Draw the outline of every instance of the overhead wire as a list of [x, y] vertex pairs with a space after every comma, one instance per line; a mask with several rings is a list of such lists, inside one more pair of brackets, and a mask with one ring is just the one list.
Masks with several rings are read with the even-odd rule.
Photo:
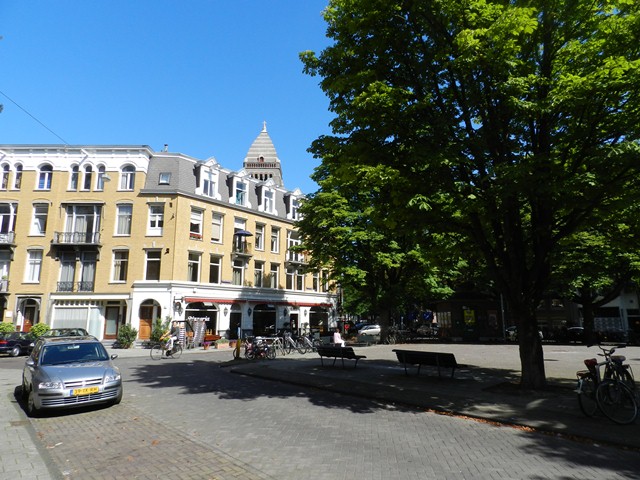
[[2, 91], [0, 89], [0, 94], [6, 98], [12, 103], [33, 119], [35, 121], [55, 136], [62, 141], [65, 145], [69, 145], [69, 143], [37, 118], [26, 109], [19, 104], [14, 100]]

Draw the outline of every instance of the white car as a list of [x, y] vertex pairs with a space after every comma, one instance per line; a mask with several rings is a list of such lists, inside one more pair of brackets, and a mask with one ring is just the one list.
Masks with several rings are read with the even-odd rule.
[[358, 335], [380, 335], [381, 331], [381, 329], [379, 325], [366, 325], [360, 329], [358, 333]]

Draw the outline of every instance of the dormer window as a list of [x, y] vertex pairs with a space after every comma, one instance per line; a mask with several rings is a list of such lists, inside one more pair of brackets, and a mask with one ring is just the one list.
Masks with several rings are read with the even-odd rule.
[[247, 203], [247, 183], [238, 180], [235, 184], [235, 204], [245, 206]]
[[171, 172], [160, 172], [159, 177], [158, 184], [161, 185], [169, 185], [171, 180]]
[[209, 197], [213, 198], [217, 197], [217, 174], [208, 169], [204, 169], [201, 174], [202, 188], [202, 194]]

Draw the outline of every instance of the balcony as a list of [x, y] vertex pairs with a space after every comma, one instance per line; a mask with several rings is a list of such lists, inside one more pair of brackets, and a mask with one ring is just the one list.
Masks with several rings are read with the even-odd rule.
[[100, 232], [54, 232], [54, 236], [52, 242], [55, 245], [100, 245]]
[[244, 257], [252, 257], [252, 245], [246, 242], [242, 242], [240, 243], [234, 243], [232, 249], [232, 254], [237, 256]]
[[286, 254], [286, 257], [285, 262], [291, 264], [296, 264], [300, 265], [308, 263], [306, 262], [303, 254], [299, 252], [295, 252], [288, 250]]
[[1, 233], [0, 234], [0, 245], [12, 245], [14, 244], [15, 236], [15, 232], [3, 232]]
[[78, 292], [94, 292], [94, 282], [83, 281], [79, 282], [57, 282], [57, 292], [67, 292], [71, 293]]

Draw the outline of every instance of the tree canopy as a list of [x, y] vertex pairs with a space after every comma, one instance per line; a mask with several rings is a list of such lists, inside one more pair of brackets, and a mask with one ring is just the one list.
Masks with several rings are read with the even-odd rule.
[[586, 223], [623, 203], [637, 203], [640, 114], [640, 22], [638, 1], [628, 0], [331, 0], [325, 12], [328, 37], [334, 42], [319, 54], [304, 51], [301, 55], [306, 73], [321, 77], [320, 84], [336, 117], [331, 122], [333, 134], [317, 138], [310, 150], [323, 161], [315, 174], [321, 191], [309, 201], [313, 204], [333, 190], [375, 176], [379, 194], [357, 205], [379, 218], [387, 216], [389, 229], [397, 219], [404, 219], [403, 227], [415, 226], [414, 240], [422, 238], [421, 248], [426, 251], [432, 235], [461, 235], [468, 239], [483, 257], [490, 274], [518, 317], [523, 386], [537, 388], [545, 384], [542, 348], [538, 335], [535, 309], [553, 274], [553, 260], [562, 240], [574, 234]]

